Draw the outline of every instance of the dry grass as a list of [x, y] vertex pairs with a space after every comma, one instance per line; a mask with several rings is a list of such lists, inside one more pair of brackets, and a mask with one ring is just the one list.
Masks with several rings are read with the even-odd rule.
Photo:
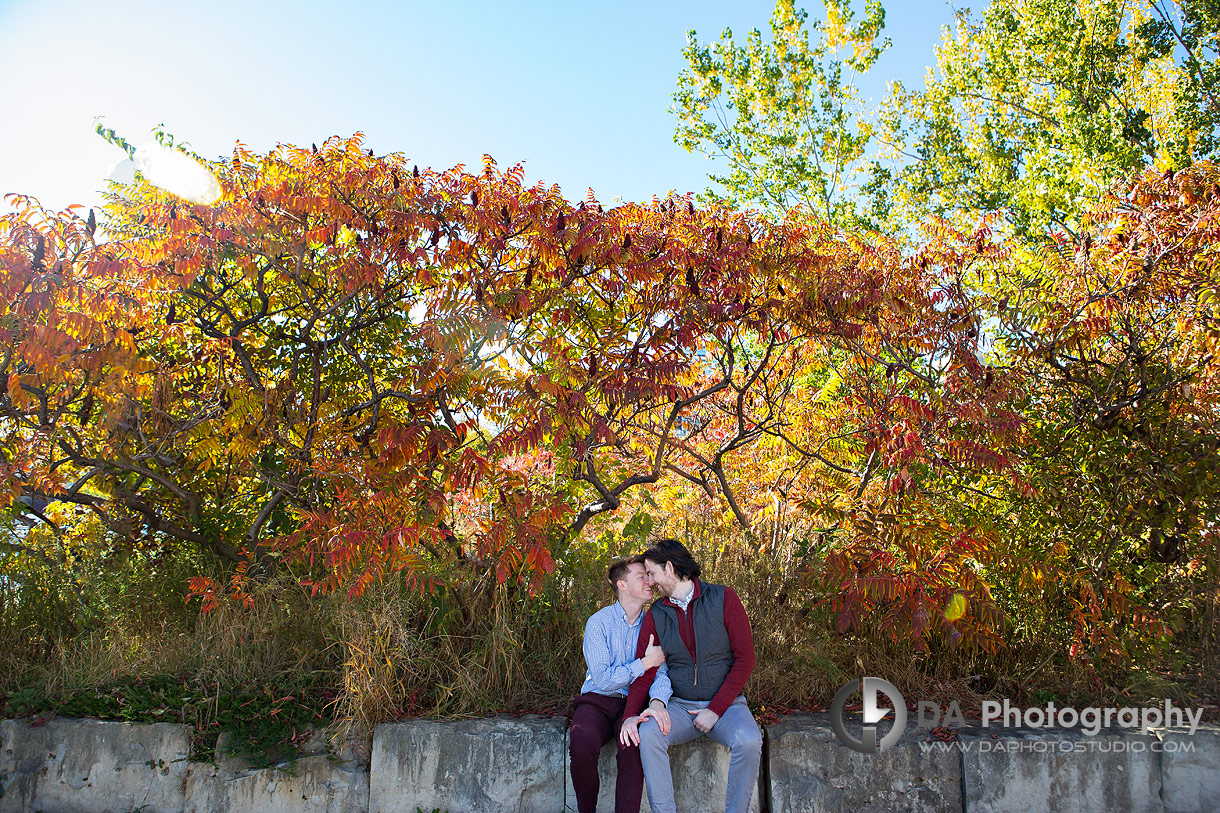
[[335, 603], [335, 645], [343, 651], [342, 688], [334, 708], [345, 735], [367, 739], [378, 723], [407, 716], [468, 717], [507, 711], [563, 711], [578, 688], [583, 674], [579, 637], [584, 620], [564, 612], [562, 624], [530, 623], [544, 597], [529, 598], [512, 584], [463, 589], [469, 619], [437, 609], [444, 596], [419, 596], [389, 584], [372, 589], [355, 602]]
[[227, 604], [210, 614], [162, 612], [154, 608], [98, 621], [82, 631], [58, 630], [49, 635], [7, 625], [0, 632], [0, 645], [14, 656], [7, 659], [0, 679], [0, 691], [34, 687], [51, 694], [98, 688], [129, 678], [167, 674], [221, 686], [243, 686], [271, 680], [284, 673], [315, 669], [326, 662], [324, 629], [327, 606], [306, 600], [299, 588], [282, 580], [256, 589], [252, 607]]
[[[16, 604], [11, 590], [0, 589], [0, 649], [0, 697], [31, 687], [52, 696], [150, 675], [170, 675], [220, 693], [307, 675], [334, 690], [333, 713], [346, 735], [366, 739], [378, 723], [406, 716], [450, 717], [533, 711], [565, 713], [584, 676], [580, 644], [586, 617], [611, 599], [599, 584], [602, 562], [615, 551], [575, 550], [536, 596], [480, 574], [457, 574], [453, 589], [419, 595], [393, 582], [376, 586], [354, 601], [341, 594], [312, 599], [286, 575], [257, 588], [252, 606], [226, 605], [206, 616], [182, 605], [181, 586], [147, 585], [148, 596], [127, 602], [110, 614], [80, 618], [72, 605]], [[927, 652], [869, 629], [839, 634], [824, 596], [814, 595], [795, 575], [799, 557], [793, 543], [782, 541], [760, 550], [708, 518], [687, 518], [669, 531], [683, 535], [703, 565], [706, 580], [732, 585], [742, 597], [754, 630], [758, 664], [747, 689], [753, 703], [773, 711], [825, 706], [845, 681], [867, 673], [888, 678], [909, 698], [959, 702], [965, 708], [991, 696], [1036, 704], [1049, 698], [1172, 697], [1217, 691], [1215, 671], [1203, 667], [1220, 638], [1220, 600], [1213, 586], [1174, 662], [1169, 657], [1160, 673], [1148, 663], [1106, 673], [1066, 658], [1061, 642], [1044, 637], [1015, 641], [997, 656], [932, 645]], [[1182, 681], [1182, 670], [1198, 672], [1195, 684]]]
[[[839, 633], [826, 596], [814, 593], [797, 575], [799, 559], [794, 541], [778, 538], [752, 544], [732, 528], [685, 517], [658, 532], [683, 533], [709, 581], [732, 585], [740, 595], [751, 620], [758, 663], [746, 690], [754, 705], [774, 710], [824, 708], [847, 680], [864, 675], [879, 675], [894, 683], [906, 697], [947, 703], [954, 699], [964, 708], [978, 708], [983, 699], [1011, 698], [1014, 702], [1035, 705], [1051, 699], [1078, 702], [1216, 698], [1220, 691], [1220, 675], [1206, 667], [1209, 652], [1220, 652], [1220, 585], [1202, 589], [1210, 600], [1196, 602], [1197, 622], [1170, 647], [1148, 646], [1148, 658], [1097, 664], [1069, 658], [1063, 641], [1050, 634], [1011, 636], [1007, 647], [993, 654], [929, 639], [926, 650], [867, 625], [848, 633]], [[1212, 573], [1220, 572], [1218, 561], [1209, 565]]]

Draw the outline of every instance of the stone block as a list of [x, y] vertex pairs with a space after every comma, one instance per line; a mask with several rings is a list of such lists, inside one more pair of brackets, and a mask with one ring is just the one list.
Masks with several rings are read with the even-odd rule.
[[245, 760], [228, 754], [227, 733], [220, 736], [216, 745], [217, 764], [191, 763], [186, 780], [184, 809], [188, 813], [237, 813], [242, 810], [272, 813], [361, 813], [368, 810], [369, 774], [367, 768], [357, 763], [347, 747], [340, 748], [337, 756], [327, 754], [326, 731], [321, 730], [308, 740], [302, 750], [303, 755], [296, 760], [265, 768], [255, 768]]
[[1129, 730], [1104, 730], [1091, 737], [1078, 729], [1044, 728], [1035, 729], [992, 727], [968, 730], [961, 735], [963, 775], [967, 809], [973, 813], [1049, 813], [1066, 809], [1083, 813], [1107, 813], [1120, 810], [1129, 813], [1162, 813], [1161, 772], [1158, 738]]
[[[670, 755], [678, 813], [716, 813], [723, 810], [728, 776], [729, 750], [707, 737], [700, 737], [692, 741], [671, 748]], [[599, 765], [600, 786], [596, 813], [613, 813], [617, 771], [615, 742], [606, 745], [600, 754]], [[576, 810], [567, 751], [565, 742], [566, 809]], [[760, 810], [761, 783], [756, 783], [750, 811], [756, 813]], [[640, 813], [652, 813], [645, 790]]]
[[564, 755], [566, 718], [543, 718], [531, 715], [520, 718], [501, 717], [458, 721], [416, 720], [383, 724], [374, 733], [370, 767], [369, 809], [375, 813], [416, 813], [416, 809], [474, 813], [545, 813], [563, 810], [565, 761]]
[[368, 809], [369, 774], [366, 768], [337, 766], [324, 756], [301, 757], [290, 764], [235, 773], [207, 764], [192, 763], [186, 780], [185, 793], [185, 813], [225, 813], [243, 811], [257, 811], [269, 813], [362, 813]]
[[1162, 738], [1162, 777], [1164, 808], [1166, 813], [1220, 813], [1220, 728], [1212, 726], [1200, 726], [1193, 735], [1183, 731], [1167, 731]]
[[[890, 811], [961, 812], [961, 758], [953, 743], [926, 742], [927, 732], [909, 724], [906, 734], [892, 747], [867, 756], [851, 749], [836, 740], [828, 714], [794, 714], [767, 728], [772, 813], [881, 813]], [[859, 725], [848, 722], [848, 730], [859, 737]]]
[[165, 723], [139, 725], [78, 719], [55, 719], [35, 728], [24, 720], [0, 720], [0, 778], [4, 793], [0, 800], [0, 811], [42, 810], [51, 813], [126, 813], [138, 809], [146, 813], [179, 813], [183, 810], [190, 730], [184, 725]]

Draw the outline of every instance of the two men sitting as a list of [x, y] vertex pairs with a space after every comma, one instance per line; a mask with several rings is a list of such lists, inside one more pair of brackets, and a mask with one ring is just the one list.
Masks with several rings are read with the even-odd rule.
[[[640, 555], [614, 563], [607, 574], [618, 601], [596, 613], [587, 621], [583, 649], [588, 670], [574, 710], [570, 728], [571, 775], [580, 813], [594, 812], [599, 789], [598, 758], [602, 746], [618, 733], [615, 813], [638, 813], [642, 796], [641, 777], [646, 784], [653, 813], [676, 813], [668, 748], [705, 735], [731, 749], [725, 807], [726, 813], [745, 813], [752, 797], [761, 757], [762, 736], [741, 692], [756, 663], [751, 630], [742, 602], [732, 588], [700, 581], [700, 565], [677, 539], [662, 539]], [[654, 603], [646, 613], [641, 609], [650, 598]]]

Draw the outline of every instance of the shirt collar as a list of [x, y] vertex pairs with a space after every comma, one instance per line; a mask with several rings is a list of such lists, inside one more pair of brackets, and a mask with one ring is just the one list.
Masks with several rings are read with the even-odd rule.
[[629, 628], [630, 627], [634, 626], [640, 622], [644, 614], [642, 608], [634, 622], [631, 621], [626, 610], [620, 602], [616, 600], [614, 606], [617, 614]]
[[701, 594], [701, 588], [699, 580], [696, 578], [692, 580], [693, 586], [692, 590], [688, 595], [685, 600], [678, 600], [671, 596], [665, 599], [675, 606], [685, 611], [691, 602]]

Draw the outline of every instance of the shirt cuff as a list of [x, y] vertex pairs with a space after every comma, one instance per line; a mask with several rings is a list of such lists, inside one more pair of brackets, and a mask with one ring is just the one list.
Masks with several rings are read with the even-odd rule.
[[667, 707], [672, 695], [672, 690], [667, 690], [663, 688], [658, 689], [655, 683], [650, 689], [650, 699], [656, 699], [662, 701]]
[[638, 658], [628, 663], [628, 670], [633, 680], [641, 676], [645, 671], [642, 659]]

